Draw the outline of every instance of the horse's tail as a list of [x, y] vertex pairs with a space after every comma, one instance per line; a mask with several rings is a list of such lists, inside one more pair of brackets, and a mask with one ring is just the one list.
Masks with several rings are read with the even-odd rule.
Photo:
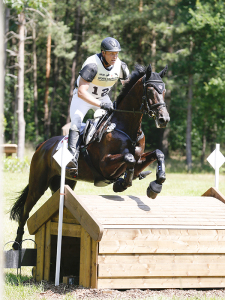
[[21, 193], [19, 197], [16, 200], [16, 201], [12, 207], [10, 213], [10, 219], [12, 220], [19, 221], [19, 217], [20, 217], [22, 212], [28, 195], [29, 189], [29, 184], [28, 184]]

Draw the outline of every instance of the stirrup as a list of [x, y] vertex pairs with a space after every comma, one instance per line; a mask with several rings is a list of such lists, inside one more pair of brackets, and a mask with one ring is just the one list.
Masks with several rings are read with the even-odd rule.
[[73, 170], [78, 170], [78, 163], [75, 159], [74, 161], [74, 157], [67, 165], [67, 168]]

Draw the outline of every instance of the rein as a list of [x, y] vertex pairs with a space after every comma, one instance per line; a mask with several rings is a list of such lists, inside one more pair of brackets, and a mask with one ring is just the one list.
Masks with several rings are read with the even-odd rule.
[[[142, 80], [143, 86], [143, 90], [142, 103], [139, 111], [131, 110], [126, 110], [112, 109], [113, 112], [133, 113], [134, 114], [147, 114], [151, 119], [151, 117], [155, 117], [155, 114], [153, 108], [155, 108], [161, 106], [166, 106], [165, 102], [161, 103], [152, 104], [148, 104], [147, 99], [147, 85], [152, 83], [153, 81], [156, 82], [156, 80], [150, 80], [146, 81], [146, 76], [144, 76]], [[144, 105], [146, 108], [147, 106], [147, 111], [146, 109], [142, 110]]]

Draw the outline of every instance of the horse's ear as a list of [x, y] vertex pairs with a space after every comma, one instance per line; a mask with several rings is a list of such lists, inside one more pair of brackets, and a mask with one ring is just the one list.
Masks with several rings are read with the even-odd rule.
[[150, 63], [146, 71], [146, 81], [151, 77], [152, 71], [151, 65]]
[[168, 69], [168, 68], [167, 64], [166, 66], [159, 74], [159, 75], [162, 79], [165, 75]]

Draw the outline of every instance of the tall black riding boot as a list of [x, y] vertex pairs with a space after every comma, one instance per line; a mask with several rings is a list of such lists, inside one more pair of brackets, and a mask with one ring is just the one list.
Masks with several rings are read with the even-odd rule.
[[73, 156], [72, 160], [68, 163], [67, 168], [69, 168], [71, 173], [72, 172], [76, 174], [74, 175], [78, 175], [78, 167], [79, 149], [79, 131], [74, 130], [70, 129], [69, 131], [68, 142], [68, 149]]

